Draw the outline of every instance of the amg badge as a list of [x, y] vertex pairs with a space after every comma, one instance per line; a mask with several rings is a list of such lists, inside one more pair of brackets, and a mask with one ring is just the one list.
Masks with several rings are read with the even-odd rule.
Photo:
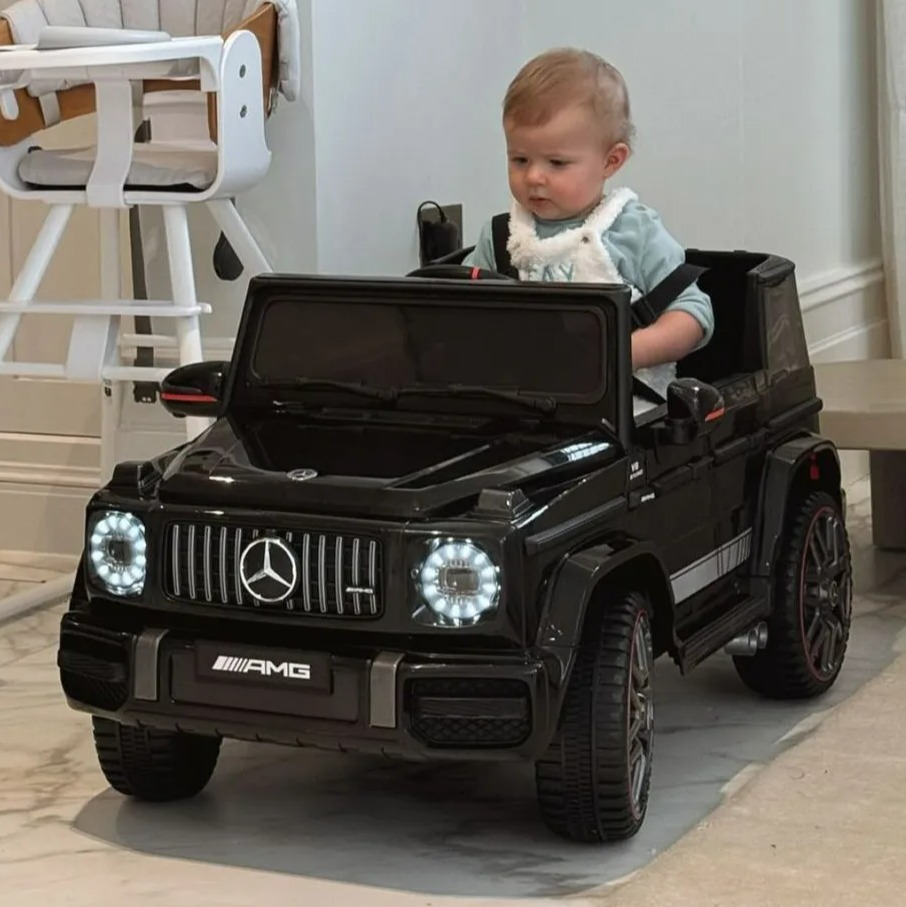
[[220, 672], [240, 674], [259, 674], [264, 677], [282, 676], [292, 680], [307, 681], [311, 679], [311, 668], [309, 664], [289, 662], [274, 662], [268, 659], [244, 658], [219, 655], [210, 669]]

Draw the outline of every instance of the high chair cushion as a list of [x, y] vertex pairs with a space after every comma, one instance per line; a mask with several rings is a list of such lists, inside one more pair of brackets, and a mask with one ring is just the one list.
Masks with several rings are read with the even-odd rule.
[[[152, 144], [136, 144], [134, 148], [132, 165], [124, 188], [135, 191], [139, 190], [202, 191], [212, 185], [216, 177], [218, 164], [216, 150], [186, 149], [156, 146]], [[59, 150], [34, 149], [24, 156], [18, 167], [19, 179], [35, 189], [85, 189], [94, 164], [96, 149], [92, 147]]]

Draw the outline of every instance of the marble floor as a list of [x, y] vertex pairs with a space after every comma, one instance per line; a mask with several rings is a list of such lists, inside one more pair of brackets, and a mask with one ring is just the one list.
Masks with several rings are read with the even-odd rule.
[[7, 551], [0, 551], [0, 599], [28, 590], [34, 589], [37, 585], [56, 579], [75, 569], [76, 557], [46, 554], [38, 555], [29, 552]]
[[870, 546], [867, 484], [848, 490], [858, 592], [852, 640], [843, 673], [831, 693], [817, 703], [772, 704], [747, 694], [727, 658], [716, 657], [684, 679], [666, 662], [657, 666], [658, 716], [653, 792], [646, 825], [633, 841], [609, 849], [578, 847], [551, 838], [537, 818], [531, 769], [505, 766], [428, 766], [228, 742], [212, 782], [194, 802], [156, 806], [127, 801], [108, 789], [97, 767], [87, 719], [65, 707], [54, 663], [59, 606], [36, 612], [0, 627], [0, 889], [13, 893], [15, 907], [166, 903], [169, 907], [255, 905], [286, 897], [315, 904], [412, 905], [591, 902], [602, 887], [639, 869], [705, 819], [733, 789], [819, 726], [824, 717], [906, 650], [906, 556], [877, 552]]

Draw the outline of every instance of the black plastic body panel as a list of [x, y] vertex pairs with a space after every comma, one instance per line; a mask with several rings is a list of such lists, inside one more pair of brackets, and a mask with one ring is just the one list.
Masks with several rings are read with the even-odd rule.
[[[198, 438], [147, 462], [123, 464], [88, 504], [87, 519], [104, 510], [129, 510], [144, 521], [150, 567], [142, 593], [124, 600], [107, 594], [85, 560], [61, 629], [59, 660], [63, 685], [71, 706], [126, 722], [261, 740], [432, 758], [535, 759], [550, 742], [590, 607], [606, 607], [609, 590], [631, 586], [649, 596], [656, 647], [688, 671], [770, 607], [769, 584], [789, 497], [804, 479], [842, 498], [837, 450], [816, 434], [820, 405], [802, 336], [792, 263], [750, 253], [690, 253], [690, 259], [705, 265], [719, 326], [714, 342], [682, 363], [679, 370], [715, 382], [726, 410], [688, 443], [671, 443], [664, 410], [633, 420], [629, 300], [624, 288], [411, 280], [341, 280], [276, 276], [253, 279], [232, 362], [224, 372], [223, 415]], [[592, 404], [563, 403], [551, 415], [498, 398], [457, 396], [396, 406], [340, 389], [278, 394], [249, 378], [257, 330], [271, 300], [295, 294], [301, 299], [398, 299], [435, 305], [588, 306], [601, 314], [607, 330], [603, 396]], [[367, 539], [379, 546], [374, 610], [364, 613], [310, 607], [301, 592], [274, 605], [227, 596], [222, 576], [234, 583], [240, 555], [219, 542], [238, 526], [260, 536]], [[471, 627], [435, 626], [424, 620], [416, 573], [433, 542], [466, 538], [484, 547], [500, 571], [497, 610]], [[298, 657], [320, 680], [304, 688], [203, 674], [198, 658], [224, 645], [284, 667]], [[193, 529], [192, 591], [173, 584], [175, 524]], [[335, 542], [334, 591], [353, 579]], [[319, 567], [318, 591], [328, 589], [329, 565]]]

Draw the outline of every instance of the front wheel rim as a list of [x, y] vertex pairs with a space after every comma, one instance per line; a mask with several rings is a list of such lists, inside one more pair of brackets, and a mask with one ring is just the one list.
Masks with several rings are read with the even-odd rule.
[[637, 818], [643, 810], [645, 795], [645, 781], [650, 769], [653, 734], [654, 708], [652, 682], [652, 660], [648, 641], [649, 637], [646, 618], [641, 614], [633, 633], [628, 691], [628, 722], [627, 749], [629, 772], [629, 791], [633, 812]]

